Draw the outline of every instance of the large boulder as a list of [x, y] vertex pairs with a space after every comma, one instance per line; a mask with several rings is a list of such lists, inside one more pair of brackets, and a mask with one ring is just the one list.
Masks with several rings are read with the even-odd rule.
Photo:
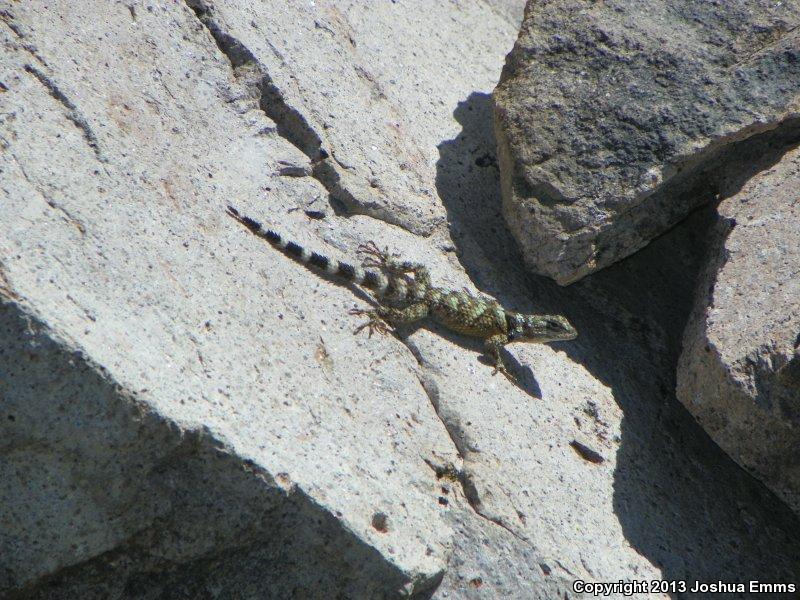
[[800, 114], [800, 1], [737, 0], [710, 3], [697, 0], [652, 0], [644, 7], [638, 0], [556, 0], [548, 2], [529, 2], [519, 37], [509, 56], [494, 95], [499, 161], [502, 177], [504, 214], [530, 268], [565, 285], [631, 254], [684, 218], [694, 207], [714, 199], [733, 142], [773, 129]]
[[695, 307], [684, 337], [684, 348], [678, 368], [678, 397], [722, 448], [774, 491], [796, 510], [800, 509], [800, 291], [800, 149], [795, 149], [785, 155], [779, 163], [750, 180], [738, 193], [723, 201], [718, 208], [721, 219], [713, 231], [714, 239], [706, 270], [699, 283]]
[[[686, 268], [674, 255], [682, 236], [667, 235], [620, 268], [565, 289], [527, 274], [502, 226], [489, 94], [517, 32], [514, 2], [437, 1], [401, 2], [104, 1], [33, 0], [0, 7], [0, 429], [0, 596], [23, 600], [163, 598], [572, 598], [572, 581], [791, 579], [800, 556], [796, 543], [797, 517], [713, 445], [679, 405], [672, 393], [674, 320], [646, 312], [666, 299], [657, 281], [686, 303]], [[349, 308], [368, 305], [363, 293], [315, 275], [250, 235], [224, 213], [229, 203], [315, 250], [350, 261], [358, 244], [371, 240], [429, 266], [436, 284], [494, 294], [514, 309], [564, 313], [579, 326], [579, 339], [559, 345], [511, 345], [505, 356], [520, 385], [495, 376], [479, 358], [483, 344], [429, 325], [394, 336], [354, 336]]]

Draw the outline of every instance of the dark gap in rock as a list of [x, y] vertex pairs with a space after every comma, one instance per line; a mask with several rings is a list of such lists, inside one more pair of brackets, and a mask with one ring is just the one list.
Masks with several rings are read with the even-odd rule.
[[321, 160], [321, 149], [322, 141], [300, 112], [286, 103], [280, 91], [268, 74], [262, 72], [261, 91], [259, 106], [264, 113], [277, 124], [278, 133], [299, 149], [313, 162]]
[[101, 151], [99, 142], [89, 123], [76, 106], [66, 95], [52, 79], [30, 64], [26, 64], [23, 69], [36, 78], [45, 88], [51, 97], [63, 105], [66, 110], [66, 117], [70, 121], [80, 130], [87, 144], [100, 162], [107, 162]]
[[186, 0], [187, 5], [191, 8], [199, 20], [209, 32], [220, 50], [228, 59], [235, 70], [245, 67], [251, 67], [256, 71], [259, 78], [259, 89], [260, 93], [259, 108], [276, 124], [279, 134], [300, 150], [312, 161], [320, 160], [322, 156], [320, 138], [297, 109], [287, 104], [281, 92], [250, 50], [238, 40], [223, 30], [214, 19], [211, 8], [200, 0]]
[[341, 182], [341, 176], [333, 164], [335, 160], [323, 146], [322, 140], [300, 110], [287, 103], [280, 89], [248, 48], [221, 28], [213, 19], [212, 9], [201, 0], [184, 0], [209, 32], [221, 52], [227, 57], [235, 72], [245, 72], [249, 68], [257, 80], [250, 84], [256, 87], [259, 100], [259, 109], [276, 124], [277, 133], [302, 152], [310, 159], [312, 167], [311, 175], [320, 182], [329, 194], [329, 202], [334, 214], [345, 216], [358, 212], [364, 212], [353, 195]]

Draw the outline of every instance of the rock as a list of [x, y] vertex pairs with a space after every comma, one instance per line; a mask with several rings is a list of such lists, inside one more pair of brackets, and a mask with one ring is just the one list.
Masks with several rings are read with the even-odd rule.
[[649, 2], [646, 12], [636, 0], [595, 3], [582, 0], [558, 0], [551, 2], [529, 2], [521, 32], [494, 93], [496, 125], [505, 217], [531, 269], [565, 285], [629, 255], [685, 217], [694, 208], [715, 198], [732, 143], [779, 127], [800, 116], [800, 31], [793, 26], [800, 20], [800, 2], [735, 1], [722, 3], [661, 0]]
[[[413, 356], [391, 337], [363, 340], [352, 335], [353, 323], [346, 309], [357, 301], [351, 291], [316, 278], [249, 236], [223, 212], [229, 202], [279, 223], [287, 235], [308, 242], [310, 222], [327, 232], [329, 223], [307, 219], [292, 199], [328, 195], [315, 178], [281, 176], [284, 165], [309, 163], [307, 157], [280, 134], [192, 10], [178, 2], [150, 3], [148, 8], [94, 1], [77, 12], [71, 2], [15, 4], [3, 12], [0, 240], [0, 280], [4, 300], [0, 388], [2, 456], [0, 463], [0, 597], [23, 591], [33, 597], [123, 597], [154, 595], [203, 597], [213, 589], [271, 590], [279, 597], [334, 589], [355, 597], [375, 597], [413, 583], [421, 590], [442, 578], [453, 533], [436, 500], [436, 476], [425, 461], [455, 462], [459, 459], [415, 374]], [[372, 525], [375, 513], [387, 514], [385, 528]], [[359, 231], [363, 234], [390, 243], [391, 235]], [[358, 242], [344, 237], [336, 241], [353, 251]]]
[[[263, 111], [277, 122], [279, 132], [309, 157], [316, 177], [344, 212], [370, 215], [427, 237], [445, 220], [444, 212], [434, 196], [436, 148], [442, 134], [454, 134], [451, 106], [475, 89], [491, 89], [497, 79], [498, 57], [505, 51], [516, 26], [521, 1], [497, 0], [492, 7], [463, 2], [453, 11], [448, 3], [417, 2], [407, 6], [392, 2], [370, 4], [368, 11], [342, 3], [286, 2], [279, 11], [263, 11], [255, 21], [248, 1], [217, 2], [188, 1], [234, 67], [258, 94]], [[463, 69], [463, 55], [471, 56], [470, 69]], [[471, 34], [453, 40], [467, 29]], [[427, 18], [420, 19], [417, 10], [424, 12]]]
[[800, 434], [800, 247], [797, 242], [800, 237], [800, 150], [794, 148], [779, 163], [750, 180], [738, 193], [723, 201], [718, 208], [721, 219], [713, 233], [714, 239], [707, 269], [699, 284], [695, 307], [684, 337], [684, 348], [678, 370], [678, 397], [717, 443], [733, 458], [767, 485], [796, 511], [800, 511], [800, 464], [797, 460]]
[[[283, 3], [280, 10], [256, 10], [252, 2], [92, 2], [75, 11], [72, 1], [8, 3], [2, 9], [0, 84], [0, 500], [0, 596], [28, 599], [196, 597], [417, 598], [572, 598], [574, 580], [755, 578], [788, 581], [800, 557], [796, 543], [797, 517], [711, 443], [673, 397], [673, 339], [683, 316], [654, 317], [654, 305], [689, 306], [687, 270], [678, 256], [680, 227], [624, 263], [567, 289], [527, 274], [503, 226], [488, 93], [517, 31], [510, 2]], [[563, 313], [579, 325], [579, 339], [553, 346], [511, 345], [505, 358], [523, 383], [514, 387], [481, 362], [482, 344], [430, 325], [389, 336], [354, 336], [349, 307], [369, 305], [360, 290], [316, 276], [247, 233], [223, 211], [229, 203], [311, 248], [350, 261], [358, 244], [371, 239], [429, 267], [436, 283], [490, 293], [518, 310]], [[398, 195], [402, 161], [419, 150], [423, 166], [406, 181], [423, 181], [434, 202], [421, 213], [418, 194]], [[603, 456], [602, 465], [585, 461], [569, 444], [577, 439]], [[347, 176], [336, 181], [318, 166], [334, 156]], [[359, 68], [382, 85], [386, 98], [371, 96]], [[359, 195], [373, 174], [387, 193]], [[446, 213], [448, 227], [430, 225]]]

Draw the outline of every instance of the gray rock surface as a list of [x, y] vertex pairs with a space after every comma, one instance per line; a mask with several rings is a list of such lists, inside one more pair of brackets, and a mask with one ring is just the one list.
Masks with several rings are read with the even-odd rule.
[[648, 2], [646, 11], [638, 0], [560, 0], [529, 3], [521, 32], [494, 93], [498, 148], [506, 219], [531, 269], [565, 285], [631, 254], [686, 216], [693, 208], [714, 199], [730, 156], [726, 152], [732, 143], [782, 126], [800, 114], [800, 1], [740, 0], [717, 2], [660, 0]]
[[[681, 250], [705, 236], [702, 218], [658, 241], [642, 253], [568, 290], [527, 274], [499, 215], [500, 197], [488, 94], [516, 34], [513, 2], [281, 3], [278, 10], [260, 10], [251, 2], [113, 4], [98, 1], [0, 4], [0, 297], [0, 596], [21, 599], [199, 597], [222, 598], [394, 598], [404, 591], [416, 598], [570, 598], [573, 579], [792, 579], [799, 561], [797, 517], [713, 445], [679, 405], [672, 392], [680, 329], [688, 313], [699, 252]], [[360, 292], [313, 275], [252, 237], [223, 213], [230, 202], [306, 245], [343, 259], [370, 238], [430, 267], [437, 283], [489, 293], [520, 310], [565, 313], [582, 333], [568, 345], [509, 347], [507, 361], [523, 382], [515, 388], [479, 361], [480, 344], [432, 327], [402, 332], [401, 336], [354, 337], [349, 307], [367, 305]], [[340, 165], [320, 168], [314, 138]], [[374, 196], [361, 196], [371, 168], [380, 184]], [[603, 456], [599, 465], [575, 451], [577, 441]], [[384, 87], [371, 96], [360, 68]], [[401, 167], [418, 150], [417, 170]]]
[[800, 150], [794, 149], [785, 155], [780, 162], [750, 180], [739, 192], [722, 202], [718, 209], [722, 218], [716, 227], [707, 269], [699, 283], [696, 304], [686, 331], [678, 373], [678, 396], [716, 442], [737, 461], [763, 481], [796, 510], [800, 512], [800, 463], [797, 458], [800, 441], [800, 244]]
[[[443, 135], [455, 135], [450, 107], [474, 89], [490, 89], [497, 80], [498, 56], [506, 51], [516, 24], [510, 20], [522, 2], [499, 0], [487, 5], [480, 3], [413, 2], [409, 3], [319, 2], [292, 1], [279, 4], [279, 10], [257, 11], [242, 2], [207, 2], [203, 0], [187, 0], [231, 61], [237, 72], [260, 94], [262, 110], [278, 123], [278, 131], [308, 156], [312, 172], [342, 211], [371, 215], [427, 237], [444, 219], [444, 211], [433, 195], [437, 144]], [[470, 56], [470, 69], [463, 69], [463, 56]]]

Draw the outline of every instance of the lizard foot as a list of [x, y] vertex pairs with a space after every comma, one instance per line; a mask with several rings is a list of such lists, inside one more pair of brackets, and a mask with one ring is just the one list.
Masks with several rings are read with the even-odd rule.
[[375, 268], [383, 270], [396, 271], [395, 265], [397, 262], [398, 255], [389, 254], [388, 249], [381, 250], [374, 241], [369, 241], [358, 246], [356, 252], [359, 255], [364, 255], [365, 257], [362, 262], [363, 268]]
[[494, 376], [499, 372], [503, 374], [512, 384], [518, 385], [516, 378], [508, 371], [503, 363], [497, 362], [499, 363], [495, 363], [494, 368], [492, 374]]
[[369, 336], [370, 337], [376, 332], [384, 334], [390, 333], [392, 330], [388, 324], [381, 317], [377, 311], [354, 308], [349, 311], [349, 314], [357, 316], [366, 316], [370, 319], [356, 328], [353, 333], [356, 335], [366, 328], [368, 328]]

